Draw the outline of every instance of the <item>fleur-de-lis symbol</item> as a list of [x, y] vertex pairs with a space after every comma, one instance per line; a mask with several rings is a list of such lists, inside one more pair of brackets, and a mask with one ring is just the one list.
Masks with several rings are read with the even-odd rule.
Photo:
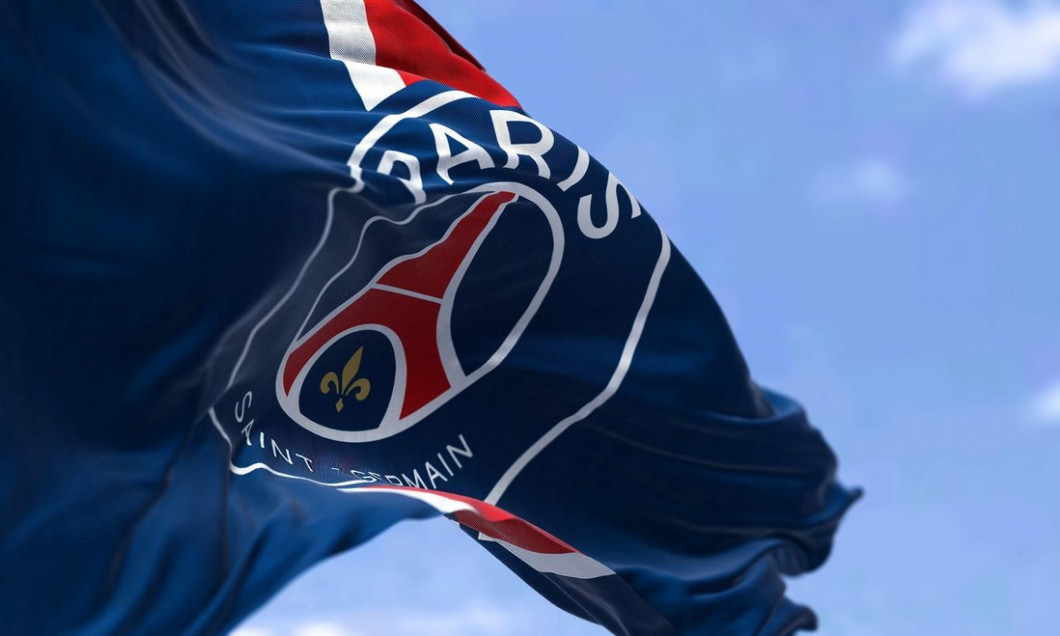
[[362, 345], [349, 359], [342, 370], [341, 385], [338, 376], [335, 372], [329, 372], [322, 378], [320, 389], [323, 394], [327, 394], [333, 391], [339, 396], [335, 406], [336, 411], [340, 412], [344, 407], [343, 396], [348, 396], [355, 391], [354, 397], [358, 402], [366, 399], [370, 391], [371, 383], [367, 378], [356, 378], [361, 362], [364, 347]]

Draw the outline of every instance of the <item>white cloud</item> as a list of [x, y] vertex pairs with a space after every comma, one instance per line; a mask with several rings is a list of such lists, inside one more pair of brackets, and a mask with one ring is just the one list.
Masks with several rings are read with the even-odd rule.
[[906, 180], [899, 169], [889, 161], [875, 157], [869, 157], [849, 166], [827, 170], [818, 175], [811, 184], [811, 196], [817, 202], [827, 204], [887, 204], [896, 202], [904, 197], [908, 189]]
[[513, 626], [509, 616], [495, 607], [478, 603], [470, 603], [459, 609], [449, 612], [429, 614], [425, 613], [406, 615], [396, 621], [401, 633], [416, 634], [431, 634], [437, 636], [460, 636], [466, 634], [509, 634]]
[[337, 623], [327, 622], [317, 622], [301, 626], [294, 631], [294, 636], [355, 636], [349, 632]]
[[902, 30], [892, 42], [890, 56], [892, 64], [899, 69], [922, 66], [933, 70], [941, 81], [957, 89], [972, 99], [981, 98], [1003, 88], [1046, 81], [1060, 75], [1060, 3], [1038, 2], [1017, 8], [996, 0], [926, 0], [911, 11]]
[[[523, 628], [531, 622], [525, 611], [508, 607], [502, 609], [492, 604], [478, 601], [470, 601], [445, 609], [425, 609], [408, 606], [393, 606], [332, 613], [307, 621], [295, 615], [281, 613], [272, 617], [268, 628], [253, 626], [242, 627], [233, 632], [233, 636], [363, 636], [367, 634], [384, 634], [388, 636], [410, 636], [424, 634], [435, 636], [463, 636], [467, 634], [486, 636], [511, 636], [530, 633]], [[259, 617], [251, 620], [266, 620]]]
[[1060, 382], [1056, 382], [1039, 394], [1032, 404], [1031, 411], [1032, 418], [1039, 424], [1052, 425], [1060, 425]]
[[254, 627], [240, 627], [233, 631], [230, 636], [273, 636], [270, 631]]

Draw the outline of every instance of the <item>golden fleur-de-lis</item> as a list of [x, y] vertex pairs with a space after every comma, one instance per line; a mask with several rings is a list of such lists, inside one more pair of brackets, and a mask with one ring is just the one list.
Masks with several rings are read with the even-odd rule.
[[341, 384], [338, 375], [334, 372], [329, 372], [323, 376], [320, 386], [321, 393], [327, 394], [333, 391], [339, 395], [335, 407], [336, 411], [340, 412], [343, 408], [343, 396], [348, 396], [355, 391], [354, 398], [358, 401], [362, 401], [367, 398], [371, 388], [371, 382], [366, 378], [356, 378], [363, 354], [363, 346], [356, 351], [346, 363], [342, 370]]

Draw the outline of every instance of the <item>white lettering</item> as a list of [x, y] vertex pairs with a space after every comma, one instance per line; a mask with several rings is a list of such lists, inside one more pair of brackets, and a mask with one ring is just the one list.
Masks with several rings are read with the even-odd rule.
[[295, 452], [295, 456], [303, 460], [307, 468], [310, 472], [314, 472], [312, 465], [312, 460], [304, 455]]
[[[494, 131], [498, 144], [506, 153], [508, 158], [505, 168], [518, 168], [520, 155], [529, 157], [536, 165], [540, 177], [549, 178], [551, 174], [550, 168], [544, 159], [544, 155], [554, 146], [554, 135], [552, 131], [535, 120], [515, 111], [501, 110], [494, 110], [489, 113], [493, 123]], [[540, 139], [532, 143], [513, 143], [511, 135], [511, 125], [516, 122], [523, 123], [536, 127], [540, 134]]]
[[[431, 122], [429, 126], [434, 137], [438, 157], [437, 174], [450, 185], [454, 183], [448, 172], [455, 167], [465, 163], [477, 162], [481, 170], [494, 167], [494, 162], [485, 149], [464, 137], [455, 131], [443, 125]], [[450, 139], [456, 141], [466, 149], [454, 155], [450, 143]]]
[[[378, 168], [379, 172], [393, 177], [400, 181], [409, 191], [412, 195], [415, 203], [419, 204], [426, 201], [418, 158], [414, 155], [394, 150], [386, 150], [383, 155]], [[401, 177], [393, 174], [393, 168], [398, 162], [405, 166], [409, 174], [408, 178]]]
[[256, 421], [252, 419], [241, 431], [246, 438], [246, 442], [248, 446], [253, 446], [250, 438], [250, 433], [255, 422]]
[[454, 473], [447, 463], [445, 461], [441, 454], [442, 453], [435, 453], [441, 463], [445, 468], [449, 475], [450, 476], [454, 476]]
[[425, 462], [425, 466], [427, 475], [431, 482], [431, 489], [437, 489], [437, 479], [441, 479], [444, 483], [449, 480], [429, 462]]
[[617, 209], [613, 215], [611, 208], [606, 208], [607, 216], [603, 225], [599, 226], [595, 225], [592, 219], [592, 195], [585, 195], [579, 201], [577, 212], [577, 220], [579, 228], [586, 237], [593, 239], [598, 239], [603, 238], [611, 234], [617, 226], [618, 220]]
[[413, 469], [413, 475], [416, 480], [410, 480], [408, 476], [403, 473], [402, 472], [401, 476], [405, 483], [410, 487], [417, 487], [423, 489], [427, 489], [426, 484], [421, 475], [419, 474], [418, 469]]
[[290, 449], [283, 449], [282, 451], [274, 439], [270, 439], [272, 451], [274, 457], [282, 457], [286, 460], [288, 464], [293, 465], [293, 461], [291, 455]]
[[252, 404], [252, 392], [248, 391], [241, 400], [236, 403], [234, 408], [236, 423], [242, 423], [246, 413], [246, 409]]
[[557, 184], [561, 190], [566, 191], [581, 181], [586, 174], [590, 163], [590, 158], [587, 152], [579, 146], [577, 160], [570, 176]]
[[463, 448], [460, 449], [451, 445], [446, 445], [446, 450], [458, 468], [463, 468], [461, 461], [455, 456], [458, 454], [470, 459], [473, 455], [473, 454], [467, 442], [462, 434], [460, 434], [459, 438]]
[[609, 174], [605, 195], [605, 219], [603, 225], [596, 225], [592, 218], [592, 195], [585, 195], [579, 201], [577, 213], [578, 227], [587, 238], [598, 239], [607, 237], [616, 229], [619, 220], [620, 208], [618, 193], [620, 188], [627, 198], [631, 206], [631, 218], [637, 218], [641, 213], [641, 208], [639, 203], [628, 190], [613, 174]]
[[618, 192], [619, 187], [624, 192], [631, 206], [632, 210], [630, 218], [637, 218], [641, 213], [641, 208], [639, 202], [617, 178], [614, 174], [609, 173], [606, 194], [606, 201], [609, 218], [612, 213], [617, 217], [619, 213]]
[[359, 480], [370, 482], [374, 482], [378, 481], [376, 478], [371, 476], [371, 473], [366, 473], [355, 469], [351, 469], [349, 473]]

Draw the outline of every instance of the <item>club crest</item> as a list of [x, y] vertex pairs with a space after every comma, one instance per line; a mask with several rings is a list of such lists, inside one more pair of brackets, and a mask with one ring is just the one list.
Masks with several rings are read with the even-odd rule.
[[[366, 442], [384, 439], [409, 428], [497, 366], [509, 352], [540, 305], [557, 271], [562, 252], [563, 234], [558, 215], [546, 199], [524, 185], [512, 183], [483, 186], [469, 192], [474, 203], [451, 223], [440, 239], [417, 252], [397, 257], [381, 267], [371, 281], [290, 344], [276, 377], [276, 396], [286, 414], [308, 431], [328, 439], [345, 442]], [[467, 368], [457, 351], [452, 331], [452, 319], [461, 283], [504, 210], [518, 201], [523, 212], [530, 206], [541, 212], [551, 233], [552, 252], [549, 264], [528, 303], [512, 324], [499, 327], [507, 333], [495, 351], [473, 368]], [[497, 313], [511, 318], [511, 310]]]

